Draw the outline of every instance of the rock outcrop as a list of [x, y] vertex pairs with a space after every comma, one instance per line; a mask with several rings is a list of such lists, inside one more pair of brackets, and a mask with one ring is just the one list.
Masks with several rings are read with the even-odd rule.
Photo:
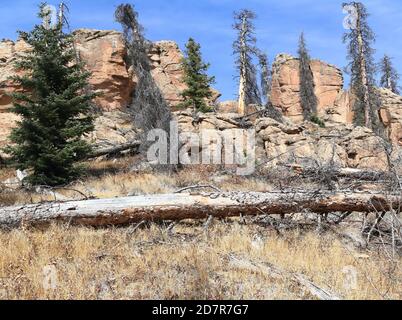
[[[354, 116], [353, 109], [353, 95], [348, 91], [342, 89], [344, 84], [342, 73], [340, 69], [334, 66], [318, 60], [311, 60], [311, 68], [314, 77], [315, 89], [318, 100], [318, 115], [325, 123], [328, 127], [348, 124], [352, 124]], [[296, 123], [303, 123], [303, 117], [299, 94], [300, 92], [299, 63], [298, 59], [286, 54], [279, 54], [273, 64], [272, 91], [272, 101], [274, 106], [282, 111], [284, 115]], [[380, 89], [378, 90], [381, 101], [380, 117], [386, 128], [389, 137], [393, 144], [402, 145], [402, 97], [397, 95], [386, 89]]]
[[[203, 129], [216, 129], [221, 140], [227, 133], [240, 130], [245, 126], [255, 127], [257, 140], [257, 156], [261, 162], [271, 159], [270, 166], [280, 163], [309, 164], [317, 162], [362, 169], [384, 170], [388, 168], [388, 155], [382, 139], [374, 135], [372, 131], [351, 125], [353, 118], [351, 96], [348, 91], [343, 90], [343, 78], [341, 69], [318, 60], [312, 60], [311, 67], [314, 77], [316, 94], [318, 98], [318, 116], [326, 122], [326, 128], [320, 128], [313, 124], [303, 122], [300, 98], [299, 59], [283, 54], [278, 56], [273, 66], [272, 100], [274, 107], [282, 112], [285, 117], [283, 124], [270, 118], [252, 118], [243, 123], [239, 123], [236, 101], [222, 102], [215, 107], [218, 112], [202, 115], [195, 124], [190, 110], [175, 112], [181, 130], [196, 133]], [[76, 47], [80, 57], [92, 73], [90, 84], [94, 90], [103, 92], [96, 102], [102, 112], [95, 122], [96, 131], [86, 138], [92, 143], [101, 147], [130, 142], [136, 138], [137, 133], [127, 109], [136, 86], [136, 77], [126, 62], [126, 52], [121, 33], [114, 31], [106, 31], [81, 29], [75, 31]], [[182, 53], [173, 41], [161, 41], [153, 44], [149, 54], [152, 74], [167, 101], [173, 109], [181, 102], [180, 92], [185, 88], [181, 66]], [[6, 40], [0, 42], [0, 148], [5, 145], [11, 129], [18, 119], [15, 115], [9, 112], [12, 102], [7, 93], [21, 90], [7, 79], [17, 72], [14, 68], [14, 63], [18, 57], [29, 51], [29, 47], [21, 40], [14, 42]], [[385, 89], [379, 89], [382, 105], [380, 115], [391, 141], [397, 146], [392, 156], [396, 159], [401, 156], [402, 136], [402, 98]], [[220, 95], [216, 92], [211, 102], [215, 101]], [[210, 148], [217, 148], [217, 144], [211, 143]], [[250, 106], [250, 113], [256, 110], [254, 106]]]
[[[131, 97], [136, 84], [136, 78], [126, 63], [126, 49], [120, 32], [84, 29], [74, 31], [76, 50], [92, 75], [89, 82], [93, 89], [102, 93], [100, 97], [96, 99], [96, 103], [103, 111], [124, 110], [131, 102]], [[176, 106], [181, 100], [180, 93], [185, 87], [182, 80], [183, 74], [181, 67], [182, 54], [177, 44], [171, 41], [161, 41], [153, 44], [149, 54], [153, 77], [160, 88], [167, 102], [172, 106]], [[0, 42], [0, 111], [9, 108], [11, 104], [11, 98], [6, 94], [18, 89], [7, 79], [15, 74], [14, 63], [18, 56], [30, 49], [21, 39], [15, 43], [8, 40]]]
[[[385, 171], [389, 169], [388, 154], [383, 139], [375, 135], [371, 130], [361, 127], [355, 127], [351, 125], [339, 125], [335, 127], [321, 128], [316, 125], [309, 123], [304, 123], [298, 126], [289, 124], [285, 125], [268, 118], [257, 120], [256, 127], [259, 140], [258, 148], [263, 148], [268, 159], [273, 159], [269, 164], [276, 165], [280, 163], [290, 163], [305, 166], [325, 165], [332, 166]], [[395, 151], [390, 157], [396, 157], [400, 149]]]
[[[256, 157], [259, 164], [265, 163], [268, 167], [282, 164], [295, 164], [303, 166], [335, 166], [341, 168], [352, 168], [385, 171], [389, 169], [389, 160], [398, 165], [398, 170], [402, 170], [402, 148], [397, 147], [390, 155], [387, 150], [383, 139], [375, 135], [373, 131], [362, 127], [355, 127], [350, 124], [341, 124], [331, 127], [323, 128], [308, 122], [297, 124], [289, 121], [282, 123], [270, 118], [260, 118], [255, 121], [246, 122], [246, 127], [254, 127], [256, 131]], [[238, 114], [234, 113], [220, 114], [207, 114], [200, 117], [199, 122], [194, 124], [190, 111], [182, 111], [175, 114], [182, 132], [200, 133], [202, 129], [217, 130], [214, 136], [217, 140], [212, 142], [208, 147], [213, 152], [219, 145], [223, 144], [223, 140], [227, 134], [244, 129], [243, 125], [238, 120]], [[198, 138], [202, 140], [202, 133]]]
[[[121, 33], [116, 31], [108, 31], [84, 29], [74, 31], [75, 45], [80, 58], [92, 74], [89, 82], [93, 89], [101, 94], [95, 101], [97, 106], [110, 117], [112, 111], [116, 111], [116, 115], [120, 116], [120, 111], [124, 112], [131, 103], [132, 94], [136, 85], [136, 77], [126, 62], [126, 50]], [[152, 74], [169, 105], [173, 108], [182, 101], [180, 94], [185, 87], [183, 80], [183, 72], [181, 68], [181, 61], [183, 56], [177, 44], [171, 41], [161, 41], [153, 44], [149, 53]], [[10, 93], [21, 89], [8, 79], [18, 72], [13, 66], [18, 57], [30, 50], [29, 46], [22, 40], [15, 42], [3, 39], [0, 43], [0, 111], [1, 115], [0, 124], [0, 147], [4, 146], [11, 130], [18, 118], [8, 111], [12, 104]], [[220, 95], [216, 90], [210, 103], [215, 101]]]
[[379, 89], [380, 96], [382, 105], [382, 109], [380, 111], [380, 117], [386, 128], [391, 141], [396, 145], [402, 146], [402, 97], [393, 93], [393, 92], [387, 89]]
[[[20, 40], [15, 43], [9, 40], [4, 40], [0, 42], [0, 148], [4, 147], [7, 143], [8, 137], [16, 122], [19, 118], [14, 114], [9, 111], [9, 109], [12, 105], [12, 100], [9, 94], [21, 89], [8, 79], [9, 77], [16, 74], [14, 67], [14, 63], [19, 56], [26, 53], [29, 49], [25, 42]], [[2, 153], [0, 150], [0, 157]]]
[[138, 132], [134, 125], [132, 117], [127, 113], [120, 111], [113, 111], [109, 112], [104, 112], [96, 118], [94, 123], [95, 129], [90, 135], [86, 137], [87, 141], [94, 145], [94, 149], [103, 149], [112, 147], [118, 145], [126, 144], [136, 140]]
[[[295, 122], [303, 122], [303, 111], [301, 106], [300, 97], [299, 59], [286, 54], [281, 54], [277, 56], [273, 65], [272, 88], [271, 100], [274, 106], [282, 110], [284, 116], [288, 117]], [[318, 114], [324, 117], [327, 114], [337, 114], [333, 119], [345, 123], [347, 116], [344, 104], [340, 104], [343, 93], [343, 76], [340, 69], [319, 60], [311, 60], [311, 69], [313, 73], [315, 85], [315, 92], [318, 99]], [[338, 103], [338, 107], [335, 113], [333, 110]]]
[[181, 60], [183, 59], [183, 55], [175, 42], [171, 41], [160, 41], [154, 43], [149, 53], [152, 68], [151, 72], [156, 83], [163, 93], [165, 98], [169, 103], [173, 107], [177, 106], [182, 100], [180, 93], [187, 88], [183, 81], [183, 71], [181, 65]]
[[76, 48], [82, 60], [92, 75], [89, 81], [94, 90], [101, 94], [95, 101], [96, 105], [105, 111], [119, 110], [123, 110], [130, 104], [132, 92], [135, 86], [133, 74], [129, 70], [125, 62], [126, 52], [121, 33], [114, 31], [104, 31], [96, 30], [80, 29], [74, 32]]

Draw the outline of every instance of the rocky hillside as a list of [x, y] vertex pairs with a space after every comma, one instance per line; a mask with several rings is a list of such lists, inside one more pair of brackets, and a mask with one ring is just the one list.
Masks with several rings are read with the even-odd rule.
[[[253, 124], [257, 129], [259, 141], [258, 154], [265, 156], [279, 155], [296, 146], [295, 151], [300, 157], [308, 158], [327, 157], [335, 140], [335, 159], [344, 166], [361, 167], [373, 166], [377, 169], [387, 167], [387, 162], [382, 149], [378, 151], [376, 145], [381, 142], [368, 130], [351, 126], [353, 118], [350, 93], [344, 89], [344, 82], [341, 70], [337, 67], [318, 60], [313, 60], [310, 65], [314, 75], [315, 89], [319, 103], [318, 107], [319, 115], [326, 123], [327, 129], [322, 129], [303, 123], [299, 94], [299, 60], [287, 54], [279, 54], [273, 65], [272, 103], [287, 118], [288, 125], [279, 124], [270, 119], [262, 119]], [[96, 131], [88, 138], [93, 142], [99, 144], [109, 144], [124, 143], [134, 139], [136, 131], [127, 112], [136, 83], [136, 77], [132, 70], [126, 63], [126, 51], [121, 32], [81, 29], [74, 32], [77, 48], [80, 56], [92, 73], [90, 81], [93, 89], [103, 93], [95, 102], [102, 112], [96, 121]], [[176, 43], [169, 41], [161, 41], [153, 44], [149, 54], [153, 77], [173, 110], [181, 100], [180, 93], [185, 87], [182, 80], [183, 72], [180, 65], [182, 54]], [[29, 47], [21, 40], [14, 42], [5, 39], [0, 44], [0, 146], [7, 144], [7, 136], [18, 117], [9, 112], [12, 102], [7, 94], [20, 89], [7, 79], [17, 72], [13, 66], [16, 59], [28, 51]], [[379, 89], [382, 101], [381, 117], [391, 140], [395, 146], [402, 146], [402, 98], [385, 89]], [[190, 121], [191, 117], [183, 111], [176, 114], [181, 122], [187, 122], [186, 130], [196, 131], [205, 126], [225, 130], [240, 129], [235, 120], [236, 102], [222, 102], [219, 109], [221, 113], [207, 116], [199, 126], [194, 127]], [[220, 93], [216, 92], [213, 102], [218, 99]], [[339, 137], [332, 140], [325, 137]]]
[[[352, 107], [352, 97], [350, 93], [344, 89], [344, 81], [342, 72], [338, 67], [319, 60], [311, 60], [311, 69], [313, 73], [315, 85], [315, 92], [318, 99], [318, 113], [320, 118], [324, 120], [327, 126], [332, 126], [340, 124], [351, 124], [354, 117]], [[272, 99], [273, 105], [277, 108], [287, 117], [296, 123], [303, 122], [302, 110], [299, 93], [300, 89], [299, 66], [299, 60], [287, 54], [281, 54], [277, 56], [273, 65], [272, 88]], [[394, 144], [402, 146], [402, 97], [399, 96], [386, 89], [378, 89], [382, 103], [382, 108], [380, 113], [381, 119], [387, 129], [390, 139]]]
[[[99, 141], [110, 130], [113, 142], [122, 142], [126, 141], [127, 117], [125, 113], [131, 102], [131, 96], [136, 84], [136, 76], [126, 63], [126, 50], [121, 33], [114, 31], [80, 29], [74, 32], [77, 51], [91, 73], [90, 83], [94, 90], [103, 93], [100, 97], [96, 99], [97, 106], [103, 111], [103, 115], [97, 121], [97, 132], [91, 137]], [[180, 93], [186, 88], [182, 81], [183, 73], [181, 66], [181, 60], [183, 56], [177, 44], [171, 41], [160, 41], [154, 43], [149, 53], [150, 63], [153, 76], [168, 103], [174, 108], [181, 100]], [[8, 40], [2, 40], [0, 46], [0, 147], [5, 145], [11, 128], [17, 119], [15, 115], [9, 112], [12, 102], [7, 93], [20, 90], [18, 86], [14, 85], [8, 78], [17, 72], [14, 68], [14, 64], [17, 58], [30, 50], [26, 43], [21, 40], [15, 42]], [[215, 91], [213, 102], [221, 95]], [[120, 130], [123, 125], [125, 134]], [[112, 120], [116, 124], [111, 124]]]
[[[395, 164], [397, 169], [402, 173], [402, 148], [396, 147], [390, 152], [386, 147], [383, 140], [367, 128], [355, 127], [350, 124], [340, 124], [323, 128], [311, 123], [304, 123], [296, 124], [290, 121], [280, 123], [270, 118], [262, 118], [242, 124], [256, 129], [257, 144], [256, 149], [257, 164], [263, 164], [268, 167], [291, 164], [305, 167], [328, 166], [343, 168], [352, 168], [385, 171], [390, 170], [389, 161]], [[242, 128], [237, 121], [238, 115], [232, 113], [224, 114], [208, 114], [201, 116], [197, 125], [193, 124], [191, 112], [183, 111], [175, 113], [181, 130], [187, 132], [200, 133], [202, 129], [215, 129], [215, 135], [211, 137], [211, 142], [208, 146], [210, 152], [214, 152], [218, 145], [222, 145], [226, 135]], [[189, 144], [188, 149], [192, 148]], [[199, 139], [202, 140], [202, 134]]]

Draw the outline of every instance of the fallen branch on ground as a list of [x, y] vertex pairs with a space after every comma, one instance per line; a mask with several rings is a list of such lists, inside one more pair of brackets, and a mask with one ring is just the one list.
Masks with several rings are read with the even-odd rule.
[[195, 186], [191, 186], [180, 189], [175, 192], [176, 194], [181, 193], [185, 191], [197, 189], [203, 189], [208, 188], [212, 189], [217, 192], [221, 192], [222, 191], [218, 188], [214, 186], [210, 185], [193, 185]]
[[229, 257], [230, 261], [230, 265], [235, 268], [246, 270], [253, 272], [258, 272], [263, 274], [272, 278], [283, 279], [289, 278], [292, 281], [303, 287], [305, 289], [312, 295], [317, 298], [321, 300], [342, 300], [339, 296], [332, 292], [319, 286], [308, 279], [304, 275], [297, 273], [293, 273], [280, 269], [277, 267], [267, 263], [262, 263], [253, 261], [246, 259], [240, 258], [233, 255]]
[[392, 176], [389, 172], [375, 171], [369, 170], [365, 170], [353, 168], [324, 168], [324, 169], [309, 167], [304, 167], [300, 165], [294, 164], [285, 166], [291, 169], [296, 173], [306, 176], [313, 176], [317, 174], [323, 174], [325, 170], [326, 172], [331, 175], [332, 179], [336, 179], [343, 178], [361, 181], [367, 181], [381, 183], [384, 181], [391, 180]]
[[133, 150], [137, 151], [140, 146], [141, 143], [139, 141], [136, 141], [124, 144], [123, 144], [108, 148], [94, 151], [94, 152], [87, 157], [87, 159], [95, 158], [107, 155], [111, 155], [119, 153], [125, 151], [129, 150]]

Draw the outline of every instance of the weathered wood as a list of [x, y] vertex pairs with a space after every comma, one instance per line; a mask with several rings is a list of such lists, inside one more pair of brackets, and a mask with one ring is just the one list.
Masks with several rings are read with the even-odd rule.
[[138, 141], [128, 143], [119, 145], [112, 147], [94, 151], [94, 152], [87, 157], [87, 159], [95, 158], [107, 155], [116, 154], [120, 152], [126, 151], [131, 149], [138, 150], [138, 147], [139, 149], [141, 143]]
[[[360, 181], [376, 182], [381, 183], [385, 181], [389, 180], [393, 178], [393, 174], [389, 172], [383, 171], [366, 170], [354, 168], [334, 168], [329, 171], [328, 169], [328, 173], [334, 180], [343, 178], [344, 179], [348, 179]], [[320, 170], [320, 168], [310, 167], [304, 167], [300, 165], [296, 164], [290, 164], [286, 166], [296, 173], [301, 175], [308, 176], [312, 176], [316, 174], [323, 174], [323, 170]]]
[[241, 258], [234, 256], [230, 256], [230, 266], [239, 269], [247, 270], [253, 272], [261, 273], [272, 278], [276, 278], [283, 279], [287, 278], [301, 286], [309, 292], [313, 296], [321, 300], [341, 300], [341, 298], [336, 294], [325, 288], [319, 286], [310, 280], [302, 274], [296, 273], [288, 272], [277, 267], [271, 264], [258, 262], [243, 258]]
[[155, 195], [93, 200], [64, 202], [58, 202], [0, 208], [0, 228], [17, 228], [21, 226], [45, 226], [55, 222], [69, 223], [74, 225], [97, 226], [122, 225], [144, 221], [180, 220], [189, 219], [205, 219], [211, 216], [221, 218], [244, 215], [257, 215], [263, 212], [268, 215], [301, 212], [306, 209], [319, 214], [334, 212], [368, 212], [389, 210], [393, 208], [397, 209], [402, 199], [401, 195], [385, 196], [380, 194], [354, 193], [313, 194], [309, 193], [281, 193], [232, 192], [228, 193], [176, 194]]

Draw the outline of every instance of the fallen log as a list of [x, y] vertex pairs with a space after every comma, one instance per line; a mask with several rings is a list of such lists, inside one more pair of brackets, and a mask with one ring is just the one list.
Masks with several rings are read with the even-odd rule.
[[311, 167], [305, 167], [296, 164], [286, 165], [286, 166], [296, 173], [307, 177], [311, 176], [327, 174], [334, 180], [337, 180], [342, 178], [360, 181], [377, 182], [382, 182], [387, 181], [393, 178], [392, 173], [388, 172], [370, 170], [366, 170], [354, 168], [329, 168], [323, 169]]
[[339, 193], [285, 193], [231, 192], [229, 193], [173, 194], [141, 196], [107, 199], [64, 202], [56, 202], [0, 208], [0, 228], [7, 229], [18, 228], [22, 226], [40, 227], [59, 222], [75, 225], [96, 226], [124, 225], [144, 221], [160, 221], [167, 220], [178, 221], [188, 219], [205, 219], [211, 216], [219, 218], [223, 218], [244, 215], [259, 215], [263, 213], [269, 215], [295, 213], [307, 210], [320, 214], [335, 212], [362, 212], [385, 211], [398, 208], [402, 202], [402, 195], [387, 196], [380, 194], [337, 192]]
[[138, 150], [141, 144], [139, 141], [136, 141], [128, 143], [119, 145], [112, 147], [94, 151], [87, 158], [87, 159], [96, 158], [107, 155], [111, 155], [119, 153], [125, 151], [135, 149], [133, 150]]

